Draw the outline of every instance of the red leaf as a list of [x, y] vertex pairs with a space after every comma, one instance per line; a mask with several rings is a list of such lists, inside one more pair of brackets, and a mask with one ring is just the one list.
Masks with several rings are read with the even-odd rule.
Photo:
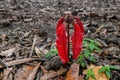
[[84, 31], [84, 29], [81, 29], [84, 27], [80, 25], [83, 25], [81, 24], [82, 23], [78, 24], [75, 22], [73, 22], [74, 28], [74, 32], [72, 36], [72, 44], [73, 58], [74, 60], [78, 57], [81, 51], [82, 47], [82, 43]]
[[57, 29], [56, 33], [57, 35], [56, 46], [56, 47], [58, 51], [58, 55], [59, 55], [61, 60], [63, 64], [69, 61], [68, 56], [67, 42], [67, 37], [65, 31], [66, 26], [64, 22], [63, 24], [63, 20], [65, 19], [61, 18], [58, 22], [57, 27], [56, 31]]
[[63, 17], [59, 19], [57, 25], [56, 30], [59, 26], [60, 28], [60, 26], [63, 22], [64, 21], [64, 17]]
[[80, 19], [80, 18], [75, 17], [76, 20], [81, 30], [81, 32], [83, 35], [84, 37], [84, 31], [85, 33], [83, 25]]

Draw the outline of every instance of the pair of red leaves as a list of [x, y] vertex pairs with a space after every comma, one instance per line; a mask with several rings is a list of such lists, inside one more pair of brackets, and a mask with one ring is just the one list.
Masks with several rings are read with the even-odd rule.
[[[56, 29], [57, 38], [56, 41], [56, 47], [58, 51], [58, 54], [63, 64], [67, 62], [69, 62], [68, 45], [67, 47], [69, 40], [68, 42], [68, 38], [69, 34], [67, 37], [66, 30], [66, 24], [69, 24], [70, 22], [67, 23], [65, 20], [64, 16], [62, 19], [61, 17], [58, 21], [58, 23]], [[81, 51], [82, 47], [82, 42], [84, 35], [84, 29], [82, 24], [79, 18], [75, 17], [74, 16], [75, 22], [73, 19], [72, 21], [73, 27], [74, 25], [74, 31], [71, 39], [72, 41], [72, 48], [73, 56], [73, 60], [77, 59], [77, 58], [79, 55]]]

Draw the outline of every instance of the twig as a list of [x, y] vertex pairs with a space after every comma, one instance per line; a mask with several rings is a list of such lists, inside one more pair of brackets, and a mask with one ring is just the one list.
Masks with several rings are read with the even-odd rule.
[[0, 46], [0, 51], [2, 51], [13, 39], [13, 38], [9, 40], [6, 44], [1, 47]]
[[101, 25], [96, 31], [94, 34], [98, 34], [96, 33], [100, 32], [100, 30], [105, 26]]
[[34, 47], [35, 45], [37, 36], [35, 34], [34, 38], [31, 50], [30, 56], [32, 56], [33, 50], [34, 52]]
[[23, 58], [25, 59], [14, 60], [9, 62], [5, 62], [4, 65], [6, 66], [0, 66], [0, 68], [9, 67], [10, 66], [17, 65], [28, 62], [35, 60], [37, 60], [37, 58]]

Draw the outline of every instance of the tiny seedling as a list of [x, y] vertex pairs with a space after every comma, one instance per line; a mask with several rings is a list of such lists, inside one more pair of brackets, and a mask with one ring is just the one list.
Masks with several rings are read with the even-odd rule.
[[86, 37], [83, 41], [83, 45], [85, 45], [85, 49], [90, 50], [88, 51], [92, 52], [96, 50], [98, 53], [100, 51], [99, 44], [99, 42], [95, 40], [87, 38]]
[[83, 57], [84, 59], [83, 55], [80, 55], [78, 59], [77, 60], [78, 64], [79, 62], [81, 66], [84, 67], [85, 67], [85, 63]]
[[47, 58], [51, 57], [49, 56], [57, 55], [58, 53], [57, 49], [52, 49], [44, 56]]
[[90, 53], [93, 53], [95, 51], [99, 52], [100, 50], [99, 46], [99, 42], [98, 42], [95, 40], [87, 38], [86, 37], [83, 41], [83, 45], [86, 47], [84, 47], [82, 52], [78, 58], [77, 62], [81, 64], [82, 67], [85, 67], [85, 64], [84, 59], [89, 60], [93, 62], [95, 62], [95, 57]]
[[100, 68], [98, 72], [101, 73], [103, 73], [104, 72], [109, 80], [110, 78], [111, 69], [118, 69], [118, 66], [104, 66]]
[[86, 74], [86, 78], [84, 79], [88, 80], [90, 77], [94, 79], [95, 80], [96, 80], [95, 75], [94, 77], [94, 73], [92, 69], [93, 68], [89, 69], [88, 69]]

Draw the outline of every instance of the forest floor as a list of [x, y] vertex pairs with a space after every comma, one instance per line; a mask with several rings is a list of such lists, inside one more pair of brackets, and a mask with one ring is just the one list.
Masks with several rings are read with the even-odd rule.
[[[79, 80], [83, 80], [88, 76], [88, 80], [94, 80], [92, 79], [91, 79], [88, 72], [92, 73], [86, 69], [92, 66], [93, 72], [95, 75], [96, 80], [119, 80], [120, 78], [120, 1], [116, 0], [116, 2], [112, 2], [112, 0], [107, 1], [103, 0], [103, 2], [99, 2], [99, 0], [93, 1], [95, 0], [80, 0], [82, 1], [74, 0], [64, 0], [66, 1], [56, 0], [51, 1], [49, 0], [0, 0], [0, 80], [66, 80]], [[83, 48], [84, 48], [86, 44], [91, 43], [93, 40], [93, 46], [97, 46], [99, 49], [99, 51], [93, 50], [90, 54], [88, 53], [81, 53], [86, 57], [82, 57], [81, 61], [80, 56], [76, 62], [71, 62], [65, 65], [62, 64], [57, 54], [55, 53], [57, 53], [55, 45], [56, 36], [55, 32], [56, 32], [55, 28], [57, 22], [60, 17], [64, 16], [66, 11], [71, 11], [73, 15], [78, 17], [81, 18], [85, 31], [85, 38], [87, 41], [87, 43], [83, 43]], [[96, 74], [100, 68], [100, 66], [104, 68], [102, 76], [101, 75], [102, 79], [99, 79], [99, 74]], [[93, 56], [94, 60], [90, 59], [91, 56]], [[109, 70], [107, 75], [107, 69], [111, 69]], [[84, 54], [88, 55], [87, 58]], [[103, 75], [106, 74], [107, 78]], [[79, 75], [80, 76], [75, 76], [75, 75]], [[99, 44], [95, 43], [98, 42]], [[93, 69], [98, 69], [96, 70]]]

